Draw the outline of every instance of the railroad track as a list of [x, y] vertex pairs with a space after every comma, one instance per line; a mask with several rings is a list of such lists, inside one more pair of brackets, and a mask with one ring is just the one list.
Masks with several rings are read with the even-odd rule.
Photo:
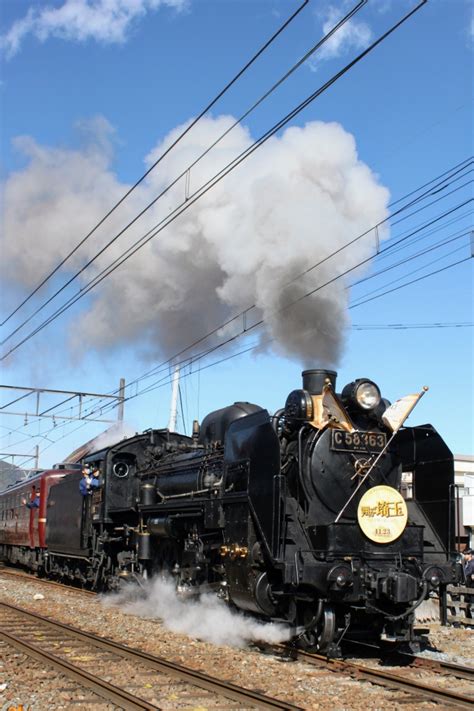
[[22, 609], [4, 602], [0, 602], [0, 639], [29, 656], [55, 669], [103, 699], [123, 709], [140, 710], [160, 709], [160, 699], [164, 699], [164, 705], [167, 710], [191, 705], [210, 706], [221, 709], [282, 709], [300, 711], [300, 707], [233, 684], [136, 649], [132, 648]]
[[[427, 684], [406, 674], [406, 671], [431, 672], [437, 676], [447, 676], [454, 677], [474, 683], [474, 671], [468, 667], [448, 662], [398, 652], [389, 656], [391, 665], [403, 666], [403, 673], [398, 673], [348, 660], [328, 660], [325, 656], [306, 653], [291, 647], [290, 653], [293, 658], [349, 676], [357, 680], [366, 681], [393, 689], [397, 689], [416, 696], [417, 699], [427, 699], [459, 708], [474, 708], [474, 689], [467, 694]], [[83, 594], [96, 595], [95, 593], [61, 584], [56, 582], [39, 579], [29, 575], [11, 571], [0, 568], [1, 573], [43, 584], [59, 586], [63, 589]], [[371, 646], [371, 650], [378, 657], [385, 655], [378, 647]], [[297, 708], [284, 704], [279, 706], [267, 706], [267, 708]], [[285, 647], [277, 646], [277, 654], [285, 653]], [[42, 618], [45, 622], [59, 626], [60, 624]], [[118, 647], [122, 646], [105, 639], [105, 642]], [[79, 630], [74, 631], [90, 637], [95, 637]], [[70, 630], [74, 629], [64, 625], [60, 625]], [[95, 638], [103, 643], [102, 638]], [[268, 649], [267, 644], [262, 647]]]
[[352, 640], [346, 640], [345, 643], [351, 645], [356, 649], [361, 649], [364, 654], [369, 651], [371, 656], [381, 660], [394, 666], [399, 666], [411, 669], [425, 669], [444, 676], [453, 676], [460, 679], [465, 679], [474, 682], [474, 669], [467, 666], [454, 663], [439, 659], [422, 656], [415, 654], [398, 650], [390, 651], [374, 644]]
[[98, 594], [94, 592], [83, 588], [76, 587], [70, 584], [46, 579], [38, 577], [33, 574], [9, 569], [0, 565], [0, 575], [8, 577], [17, 578], [44, 586], [55, 586], [67, 591], [84, 595], [95, 596]]
[[278, 646], [279, 652], [288, 653], [295, 659], [342, 674], [348, 675], [357, 680], [363, 680], [390, 688], [405, 691], [414, 696], [419, 700], [429, 700], [452, 707], [474, 710], [474, 671], [468, 667], [411, 655], [402, 655], [412, 660], [410, 664], [403, 671], [412, 668], [433, 672], [437, 675], [455, 677], [473, 682], [473, 685], [466, 694], [428, 683], [412, 678], [405, 673], [395, 673], [384, 669], [376, 668], [354, 661], [334, 659], [329, 659], [325, 656], [306, 652], [298, 649]]

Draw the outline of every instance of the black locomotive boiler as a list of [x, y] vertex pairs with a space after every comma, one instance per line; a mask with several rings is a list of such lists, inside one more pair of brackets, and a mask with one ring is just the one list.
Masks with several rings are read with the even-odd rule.
[[[45, 573], [75, 579], [95, 588], [115, 588], [121, 580], [148, 578], [164, 571], [174, 577], [178, 592], [189, 594], [213, 591], [234, 606], [267, 619], [288, 622], [302, 645], [335, 654], [343, 634], [414, 644], [414, 609], [434, 590], [440, 591], [457, 577], [453, 558], [453, 455], [432, 425], [402, 428], [394, 435], [381, 419], [389, 403], [383, 399], [376, 384], [367, 379], [355, 380], [336, 395], [336, 373], [325, 370], [303, 371], [303, 387], [289, 394], [285, 407], [272, 416], [258, 405], [240, 402], [209, 414], [189, 437], [164, 430], [150, 430], [87, 457], [86, 462], [101, 469], [102, 486], [83, 500], [78, 489], [79, 472], [66, 475], [49, 493], [47, 521], [47, 548], [42, 565]], [[402, 473], [410, 474], [412, 494], [405, 502], [401, 495]]]

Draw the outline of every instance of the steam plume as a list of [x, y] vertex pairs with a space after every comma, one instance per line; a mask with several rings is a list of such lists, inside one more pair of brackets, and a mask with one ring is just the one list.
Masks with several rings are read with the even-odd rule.
[[[373, 252], [374, 240], [372, 233], [302, 278], [293, 278], [385, 217], [388, 194], [368, 167], [358, 159], [354, 138], [337, 123], [310, 122], [303, 127], [292, 127], [272, 139], [102, 283], [88, 308], [73, 324], [71, 342], [101, 349], [138, 343], [153, 357], [167, 356], [191, 343], [249, 305], [256, 304], [246, 325], [265, 319], [261, 340], [274, 339], [271, 347], [282, 354], [298, 358], [305, 364], [337, 365], [347, 324], [345, 285], [341, 279], [290, 308], [283, 308], [314, 287], [328, 281]], [[46, 149], [23, 137], [17, 144], [29, 161], [24, 170], [10, 176], [5, 187], [5, 272], [2, 277], [8, 282], [14, 272], [24, 288], [31, 288], [103, 215], [127, 188], [110, 169], [112, 127], [101, 117], [90, 124], [88, 141], [76, 150]], [[228, 127], [234, 122], [231, 116], [203, 119], [107, 222], [68, 264], [68, 270], [76, 269], [90, 257]], [[183, 178], [145, 217], [94, 264], [95, 274], [219, 170], [253, 142], [248, 130], [238, 126], [189, 173], [189, 188]], [[145, 159], [149, 166], [183, 129], [177, 126]], [[230, 332], [241, 329], [241, 323], [232, 325]], [[218, 342], [230, 331], [216, 335]]]
[[245, 647], [248, 642], [280, 643], [289, 639], [289, 629], [280, 624], [264, 623], [232, 611], [214, 595], [204, 595], [196, 600], [183, 600], [177, 597], [174, 582], [165, 579], [158, 578], [148, 583], [143, 590], [131, 586], [120, 593], [107, 595], [101, 599], [105, 606], [120, 605], [122, 612], [150, 618], [160, 618], [167, 629], [219, 645], [238, 647]]
[[113, 446], [121, 440], [128, 437], [132, 437], [135, 431], [130, 425], [122, 422], [117, 422], [112, 425], [106, 430], [97, 436], [83, 444], [65, 457], [64, 462], [78, 462], [93, 452], [97, 452], [104, 448]]

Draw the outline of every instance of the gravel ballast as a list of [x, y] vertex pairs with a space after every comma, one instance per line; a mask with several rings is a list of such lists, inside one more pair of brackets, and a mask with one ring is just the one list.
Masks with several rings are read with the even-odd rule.
[[[361, 682], [299, 662], [284, 662], [273, 656], [263, 654], [253, 648], [240, 649], [201, 641], [169, 630], [157, 619], [151, 619], [125, 613], [117, 606], [105, 606], [100, 597], [91, 597], [71, 589], [42, 585], [32, 579], [7, 577], [0, 572], [0, 600], [35, 612], [165, 658], [246, 687], [292, 703], [306, 709], [318, 709], [344, 711], [365, 711], [396, 707], [400, 704], [407, 710], [436, 708], [437, 704], [419, 699], [411, 702], [407, 694], [393, 691], [365, 682]], [[40, 668], [38, 663], [18, 653], [6, 644], [0, 647], [0, 707], [22, 703], [26, 709], [96, 708], [90, 700], [90, 694], [82, 693], [70, 682], [56, 672]], [[436, 624], [430, 624], [430, 642], [446, 660], [472, 666], [474, 631], [470, 629], [444, 628]], [[107, 704], [99, 704], [98, 708], [107, 708]], [[202, 707], [189, 705], [189, 709]]]

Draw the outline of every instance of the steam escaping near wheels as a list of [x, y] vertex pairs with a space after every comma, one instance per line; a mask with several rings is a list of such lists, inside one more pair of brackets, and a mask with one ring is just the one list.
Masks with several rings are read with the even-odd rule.
[[127, 584], [120, 592], [107, 594], [102, 597], [102, 604], [107, 607], [120, 606], [121, 612], [148, 618], [160, 619], [165, 627], [172, 631], [215, 644], [243, 648], [252, 642], [265, 642], [269, 644], [281, 643], [289, 640], [291, 635], [290, 627], [275, 623], [261, 622], [240, 612], [231, 609], [213, 593], [190, 598], [179, 595], [176, 590], [176, 584], [171, 578], [157, 577], [140, 585]]

